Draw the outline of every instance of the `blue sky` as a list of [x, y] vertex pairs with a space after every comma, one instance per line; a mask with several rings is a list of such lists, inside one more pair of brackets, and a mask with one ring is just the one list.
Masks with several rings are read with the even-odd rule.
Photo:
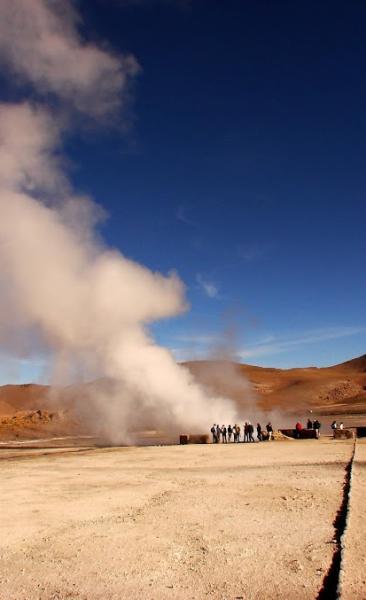
[[[82, 0], [78, 3], [83, 18], [82, 33], [91, 39], [104, 40], [116, 51], [133, 53], [142, 68], [132, 91], [129, 128], [113, 127], [98, 131], [81, 128], [66, 141], [65, 152], [71, 165], [71, 177], [76, 188], [93, 196], [110, 215], [100, 230], [106, 242], [155, 271], [176, 270], [185, 283], [190, 310], [182, 317], [154, 325], [151, 331], [159, 342], [171, 348], [179, 359], [208, 357], [226, 343], [244, 363], [281, 367], [334, 364], [366, 352], [365, 300], [366, 144], [365, 92], [366, 44], [364, 33], [366, 5], [358, 2], [245, 2], [233, 0], [152, 1]], [[17, 380], [40, 378], [45, 364], [41, 361], [15, 368]], [[1, 99], [8, 100], [16, 93], [8, 80]]]

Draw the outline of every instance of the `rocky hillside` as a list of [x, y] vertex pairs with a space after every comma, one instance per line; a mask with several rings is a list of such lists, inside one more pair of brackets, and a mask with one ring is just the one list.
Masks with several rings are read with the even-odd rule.
[[226, 363], [198, 361], [186, 364], [199, 381], [217, 393], [231, 396], [239, 405], [247, 403], [248, 395], [253, 394], [263, 409], [268, 410], [279, 408], [289, 411], [298, 411], [310, 408], [324, 412], [366, 412], [366, 355], [359, 357], [341, 364], [325, 368], [319, 368], [313, 367], [284, 370], [271, 368], [264, 368], [240, 364], [231, 365]]

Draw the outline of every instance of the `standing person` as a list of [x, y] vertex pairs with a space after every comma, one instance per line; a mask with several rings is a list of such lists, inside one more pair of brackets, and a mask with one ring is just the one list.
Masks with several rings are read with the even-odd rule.
[[272, 440], [273, 432], [273, 428], [271, 422], [268, 422], [267, 426], [266, 424], [266, 428], [268, 435], [268, 439], [269, 441]]
[[299, 422], [297, 422], [295, 426], [296, 434], [297, 439], [300, 439], [301, 433], [301, 432], [303, 428], [302, 424]]
[[340, 422], [339, 429], [342, 430], [343, 430], [344, 427], [343, 422]]
[[248, 427], [248, 441], [254, 443], [255, 441], [253, 436], [254, 428], [250, 421], [247, 425]]
[[260, 423], [257, 423], [257, 437], [258, 441], [262, 441], [262, 429]]
[[240, 441], [240, 427], [237, 423], [236, 428], [236, 442], [239, 443]]
[[335, 431], [337, 430], [338, 424], [337, 426], [337, 422], [338, 421], [334, 420], [331, 425], [331, 427], [333, 431], [333, 437], [335, 437]]
[[249, 440], [249, 435], [248, 422], [245, 422], [243, 426], [244, 437], [243, 440], [244, 442], [248, 442]]
[[320, 436], [320, 432], [321, 424], [317, 418], [313, 423], [313, 429], [314, 429], [316, 433], [316, 437], [318, 440]]
[[218, 443], [220, 442], [220, 438], [221, 430], [219, 425], [217, 424], [216, 428], [216, 432], [217, 442]]
[[227, 443], [227, 429], [225, 425], [222, 425], [221, 431], [222, 437], [222, 441], [223, 443]]
[[231, 426], [232, 425], [229, 425], [227, 430], [228, 436], [228, 441], [230, 444], [232, 436], [233, 432], [233, 430]]
[[212, 424], [214, 425], [212, 426], [210, 432], [211, 430], [212, 436], [212, 443], [216, 443], [216, 424]]
[[310, 418], [308, 418], [307, 423], [307, 429], [311, 429], [313, 428], [313, 424]]

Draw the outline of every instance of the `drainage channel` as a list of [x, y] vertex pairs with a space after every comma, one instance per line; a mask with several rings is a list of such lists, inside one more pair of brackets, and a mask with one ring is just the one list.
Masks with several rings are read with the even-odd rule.
[[317, 597], [317, 600], [340, 600], [341, 596], [342, 574], [342, 562], [343, 556], [344, 536], [346, 529], [348, 520], [350, 499], [352, 476], [352, 470], [356, 449], [356, 438], [355, 440], [351, 457], [345, 468], [345, 476], [343, 486], [343, 493], [342, 502], [334, 520], [333, 524], [335, 532], [334, 539], [336, 544], [331, 565], [323, 581], [322, 587]]

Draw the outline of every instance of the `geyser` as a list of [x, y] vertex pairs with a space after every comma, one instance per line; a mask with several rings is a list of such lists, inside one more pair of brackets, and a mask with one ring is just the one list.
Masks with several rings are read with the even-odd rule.
[[[2, 3], [0, 10], [0, 47], [11, 69], [34, 85], [39, 93], [50, 92], [63, 103], [62, 118], [59, 107], [51, 109], [28, 103], [0, 105], [0, 344], [9, 352], [31, 352], [30, 338], [48, 349], [53, 359], [53, 374], [59, 380], [70, 374], [105, 380], [109, 385], [89, 386], [82, 413], [92, 424], [115, 441], [126, 441], [139, 422], [162, 429], [198, 431], [212, 422], [236, 421], [234, 403], [222, 398], [212, 397], [201, 388], [186, 369], [177, 365], [169, 352], [155, 344], [148, 332], [148, 325], [154, 320], [171, 317], [185, 310], [184, 286], [176, 274], [160, 275], [126, 258], [118, 251], [105, 248], [95, 236], [94, 228], [101, 210], [89, 199], [75, 194], [62, 167], [60, 149], [65, 123], [71, 123], [76, 111], [92, 117], [103, 117], [117, 106], [138, 66], [133, 57], [119, 58], [81, 40], [76, 29], [77, 18], [71, 4], [65, 3], [62, 12], [54, 12], [47, 2], [40, 0], [15, 0], [11, 3]], [[74, 114], [65, 119], [65, 105]], [[19, 33], [25, 22], [25, 32]]]

